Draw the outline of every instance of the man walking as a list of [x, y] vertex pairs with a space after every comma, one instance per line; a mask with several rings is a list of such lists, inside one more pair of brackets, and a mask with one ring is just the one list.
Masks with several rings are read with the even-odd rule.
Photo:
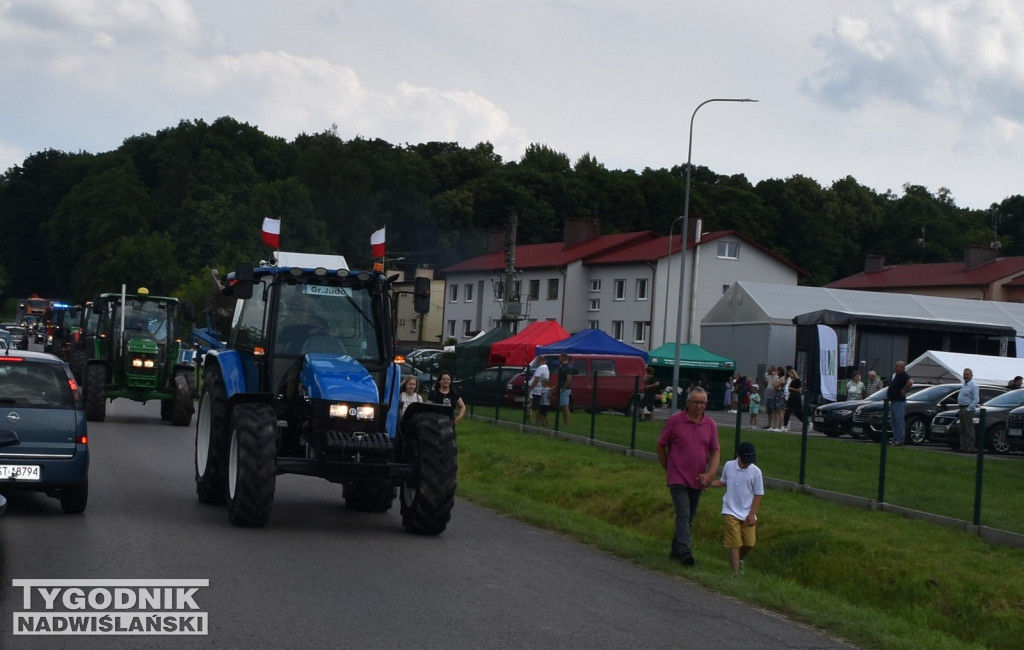
[[667, 421], [657, 441], [656, 449], [659, 462], [666, 471], [667, 481], [675, 511], [675, 530], [669, 557], [691, 567], [695, 563], [691, 545], [691, 528], [702, 491], [708, 487], [716, 477], [720, 459], [720, 450], [716, 422], [705, 414], [708, 402], [708, 394], [702, 387], [695, 387], [689, 392], [685, 410], [673, 414]]
[[895, 446], [903, 446], [905, 442], [905, 427], [906, 393], [913, 384], [913, 381], [905, 370], [905, 362], [901, 360], [896, 362], [894, 375], [887, 389], [887, 398], [890, 403], [890, 409], [893, 437], [889, 444]]
[[959, 411], [960, 453], [976, 453], [974, 418], [979, 403], [979, 389], [973, 378], [973, 372], [969, 367], [963, 370], [964, 383], [959, 392], [957, 400]]

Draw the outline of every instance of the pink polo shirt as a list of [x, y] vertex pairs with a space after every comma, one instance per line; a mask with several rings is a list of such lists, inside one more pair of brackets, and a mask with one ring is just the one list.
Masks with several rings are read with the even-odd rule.
[[658, 439], [658, 443], [666, 448], [667, 454], [666, 476], [668, 485], [684, 485], [693, 489], [701, 489], [697, 476], [706, 471], [710, 454], [720, 449], [716, 422], [710, 417], [704, 416], [700, 423], [692, 421], [684, 410], [669, 417]]

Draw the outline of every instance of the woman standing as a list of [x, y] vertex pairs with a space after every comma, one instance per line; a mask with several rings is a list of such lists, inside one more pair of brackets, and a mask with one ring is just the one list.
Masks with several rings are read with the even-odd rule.
[[405, 408], [411, 403], [424, 401], [418, 391], [418, 381], [415, 376], [411, 375], [405, 378], [401, 384], [399, 411], [399, 419], [404, 413]]
[[850, 382], [848, 382], [847, 387], [846, 399], [850, 401], [855, 400], [864, 400], [865, 386], [861, 380], [861, 376], [859, 372], [855, 372]]
[[798, 374], [795, 369], [789, 368], [787, 373], [789, 378], [788, 388], [787, 407], [785, 419], [784, 428], [788, 430], [790, 416], [795, 415], [803, 424], [802, 403], [802, 383]]
[[450, 372], [446, 371], [442, 371], [433, 390], [431, 390], [428, 397], [430, 402], [443, 404], [452, 408], [455, 415], [454, 421], [457, 425], [464, 416], [466, 411], [466, 406], [458, 390], [452, 386], [452, 376]]
[[784, 413], [786, 409], [786, 394], [785, 390], [787, 381], [786, 376], [786, 369], [782, 366], [777, 366], [774, 381], [774, 385], [776, 390], [775, 399], [772, 411], [772, 425], [770, 430], [777, 431], [782, 431], [783, 427]]
[[777, 378], [774, 366], [770, 366], [764, 377], [764, 387], [763, 403], [765, 412], [767, 416], [767, 423], [764, 429], [773, 430], [774, 424], [774, 416], [776, 392], [775, 381]]

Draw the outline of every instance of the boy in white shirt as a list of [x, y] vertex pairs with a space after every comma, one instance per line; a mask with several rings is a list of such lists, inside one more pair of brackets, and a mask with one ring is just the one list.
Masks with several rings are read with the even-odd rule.
[[727, 462], [723, 468], [721, 478], [711, 482], [709, 487], [725, 487], [726, 491], [723, 497], [724, 546], [729, 549], [730, 563], [734, 573], [743, 573], [743, 560], [756, 543], [756, 528], [757, 514], [764, 492], [762, 471], [753, 463], [757, 460], [755, 446], [749, 442], [741, 442], [737, 449], [737, 458]]

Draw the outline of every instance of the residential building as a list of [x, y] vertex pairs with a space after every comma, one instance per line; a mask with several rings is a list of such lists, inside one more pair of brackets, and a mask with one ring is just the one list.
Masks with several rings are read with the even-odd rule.
[[1024, 257], [998, 257], [998, 249], [987, 246], [967, 246], [963, 262], [887, 265], [883, 256], [873, 255], [867, 257], [864, 271], [828, 284], [827, 288], [900, 293], [953, 298], [1010, 302], [1024, 302]]
[[[570, 219], [566, 221], [564, 242], [515, 247], [513, 292], [521, 301], [513, 306], [517, 316], [513, 329], [538, 320], [556, 320], [570, 333], [589, 328], [598, 329], [638, 349], [649, 350], [676, 339], [677, 328], [684, 342], [700, 343], [700, 320], [734, 282], [744, 280], [796, 285], [805, 272], [734, 230], [687, 237], [687, 268], [682, 278], [685, 284], [686, 318], [679, 322], [681, 234], [671, 238], [648, 231], [599, 235], [599, 225], [592, 220]], [[502, 323], [502, 291], [494, 291], [506, 272], [506, 257], [499, 238], [489, 253], [440, 270], [447, 284], [444, 306], [444, 334], [465, 341], [479, 330], [488, 330]], [[699, 232], [700, 220], [693, 220], [694, 232]]]

